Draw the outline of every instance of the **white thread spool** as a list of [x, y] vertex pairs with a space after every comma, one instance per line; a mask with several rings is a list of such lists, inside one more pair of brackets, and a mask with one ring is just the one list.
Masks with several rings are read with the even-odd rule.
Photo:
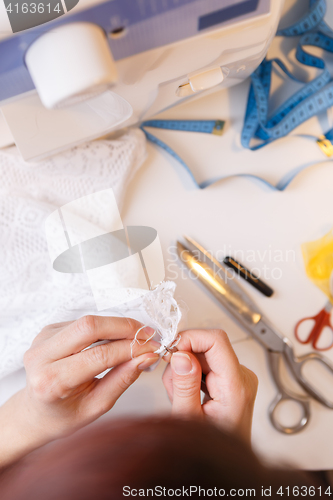
[[63, 25], [46, 33], [36, 40], [29, 48], [26, 54], [25, 61], [40, 98], [46, 108], [57, 108], [70, 105], [96, 96], [109, 88], [117, 79], [116, 67], [105, 34], [99, 26], [89, 23], [80, 22]]

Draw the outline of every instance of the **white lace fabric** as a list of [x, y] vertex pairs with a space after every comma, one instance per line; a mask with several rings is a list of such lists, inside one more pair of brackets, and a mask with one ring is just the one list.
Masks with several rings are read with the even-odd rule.
[[146, 158], [145, 139], [141, 130], [130, 130], [119, 138], [112, 140], [99, 140], [76, 147], [40, 163], [28, 164], [23, 161], [15, 147], [0, 150], [0, 325], [0, 379], [23, 366], [23, 355], [36, 335], [48, 324], [76, 319], [84, 314], [97, 312], [89, 284], [84, 274], [61, 274], [53, 270], [48, 252], [44, 228], [45, 219], [50, 213], [72, 200], [111, 187], [114, 192], [120, 210], [128, 182]]
[[176, 286], [174, 282], [171, 281], [161, 282], [159, 286], [152, 290], [143, 297], [143, 308], [148, 318], [147, 321], [151, 327], [155, 329], [161, 343], [161, 348], [155, 352], [162, 355], [166, 353], [166, 348], [173, 346], [177, 338], [177, 333], [182, 314], [179, 306], [174, 296]]
[[[181, 309], [174, 296], [176, 285], [173, 281], [163, 281], [150, 291], [141, 290], [142, 294], [140, 298], [134, 300], [117, 308], [113, 308], [112, 311], [117, 313], [117, 315], [131, 317], [154, 329], [155, 333], [154, 340], [159, 341], [162, 346], [154, 352], [162, 356], [167, 353], [167, 348], [175, 347], [178, 342], [178, 329], [182, 314]], [[133, 344], [138, 340], [135, 338]]]

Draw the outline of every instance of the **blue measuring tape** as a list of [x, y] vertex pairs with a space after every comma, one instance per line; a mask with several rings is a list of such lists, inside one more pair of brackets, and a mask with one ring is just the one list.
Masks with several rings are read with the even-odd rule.
[[215, 121], [211, 120], [204, 121], [180, 120], [149, 120], [141, 124], [141, 128], [149, 141], [158, 146], [164, 150], [181, 164], [189, 175], [196, 187], [203, 190], [207, 187], [220, 181], [235, 177], [242, 177], [251, 179], [257, 181], [261, 184], [273, 190], [279, 191], [283, 191], [301, 171], [313, 165], [302, 166], [289, 173], [285, 176], [275, 185], [264, 179], [253, 174], [235, 174], [213, 178], [198, 184], [191, 170], [181, 157], [171, 148], [164, 142], [145, 129], [145, 127], [160, 128], [169, 130], [188, 131], [193, 131], [206, 133], [214, 133], [220, 136], [225, 122], [219, 120]]
[[[241, 135], [241, 142], [244, 147], [254, 151], [288, 134], [299, 125], [313, 116], [333, 106], [333, 81], [323, 59], [305, 52], [304, 46], [316, 46], [333, 53], [333, 31], [324, 21], [326, 10], [326, 0], [310, 0], [310, 8], [308, 13], [296, 23], [289, 27], [277, 32], [277, 36], [301, 36], [296, 51], [296, 57], [299, 62], [308, 66], [322, 69], [322, 73], [318, 77], [307, 83], [276, 110], [273, 116], [268, 117], [268, 109], [272, 70], [275, 63], [290, 79], [301, 82], [293, 76], [279, 59], [264, 60], [251, 77], [251, 81], [243, 128]], [[142, 123], [141, 128], [145, 133], [148, 140], [162, 148], [178, 161], [186, 170], [197, 187], [201, 189], [208, 187], [218, 181], [232, 177], [247, 177], [257, 180], [272, 189], [282, 191], [286, 188], [299, 172], [310, 166], [297, 168], [274, 185], [259, 176], [248, 174], [237, 174], [211, 179], [199, 184], [188, 166], [177, 153], [172, 150], [169, 146], [149, 132], [144, 127], [149, 127], [172, 130], [222, 134], [224, 122], [211, 120], [150, 120]], [[317, 140], [318, 145], [327, 156], [333, 155], [333, 128]], [[250, 142], [254, 139], [261, 140], [259, 144], [251, 146]]]
[[[251, 76], [251, 83], [241, 140], [243, 147], [256, 150], [276, 140], [287, 135], [298, 126], [313, 116], [333, 106], [333, 81], [323, 59], [310, 54], [305, 51], [304, 46], [314, 46], [333, 53], [333, 32], [323, 20], [326, 12], [326, 0], [310, 0], [310, 11], [299, 21], [290, 27], [277, 32], [277, 36], [301, 36], [296, 51], [296, 59], [302, 64], [323, 70], [321, 74], [313, 80], [306, 84], [289, 98], [272, 116], [268, 119], [268, 108], [272, 69], [275, 62], [289, 78], [301, 83], [298, 79], [293, 76], [279, 59], [267, 60], [265, 59]], [[251, 147], [250, 143], [253, 138], [261, 140], [259, 144]], [[333, 137], [333, 129], [325, 134], [326, 141]]]

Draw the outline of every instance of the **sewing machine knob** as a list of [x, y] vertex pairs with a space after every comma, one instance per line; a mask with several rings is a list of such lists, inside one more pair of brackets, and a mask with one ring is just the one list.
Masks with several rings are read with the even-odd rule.
[[214, 87], [222, 82], [224, 78], [221, 67], [220, 66], [199, 72], [191, 73], [188, 76], [190, 85], [193, 91], [196, 92], [208, 89]]
[[57, 108], [71, 105], [96, 96], [107, 90], [117, 79], [116, 66], [111, 53], [106, 36], [99, 26], [89, 23], [71, 23], [52, 30], [38, 38], [29, 48], [26, 53], [25, 61], [40, 98], [46, 108]]
[[204, 71], [197, 72], [193, 72], [188, 75], [188, 83], [185, 83], [179, 86], [176, 92], [177, 96], [181, 97], [185, 97], [193, 94], [200, 91], [208, 89], [214, 87], [223, 82], [224, 76], [222, 70], [220, 66], [208, 69]]

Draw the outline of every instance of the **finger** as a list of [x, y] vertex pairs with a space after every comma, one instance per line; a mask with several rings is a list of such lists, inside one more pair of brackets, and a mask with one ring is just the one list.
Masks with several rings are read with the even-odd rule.
[[204, 368], [204, 373], [208, 373], [207, 368], [219, 376], [234, 376], [239, 373], [239, 361], [232, 347], [229, 339], [226, 333], [221, 330], [189, 330], [180, 333], [181, 338], [178, 345], [178, 349], [192, 352], [198, 354], [204, 353], [207, 365]]
[[145, 354], [134, 359], [121, 364], [109, 372], [103, 379], [99, 380], [94, 389], [89, 395], [87, 399], [87, 404], [90, 404], [93, 413], [98, 404], [101, 408], [101, 414], [102, 414], [111, 409], [114, 405], [119, 397], [135, 382], [142, 372], [144, 370], [158, 361], [159, 356], [155, 354]]
[[[98, 340], [106, 340], [133, 339], [137, 332], [143, 325], [137, 321], [128, 318], [93, 316], [84, 316], [66, 327], [47, 340], [44, 347], [47, 356], [54, 361], [79, 352]], [[148, 327], [138, 332], [138, 337], [145, 340], [154, 334], [154, 330]]]
[[255, 400], [257, 394], [258, 386], [258, 378], [256, 374], [254, 372], [243, 365], [240, 365], [240, 368], [245, 380], [246, 381], [252, 395], [253, 405]]
[[200, 390], [201, 386], [201, 379], [202, 373], [200, 363], [192, 353], [178, 351], [172, 355], [171, 360], [173, 391], [173, 396], [172, 413], [176, 415], [189, 416], [197, 416], [202, 414]]
[[40, 333], [36, 336], [32, 343], [32, 346], [36, 347], [38, 345], [53, 336], [57, 333], [62, 329], [73, 323], [75, 321], [67, 321], [69, 322], [65, 322], [53, 324], [48, 325], [42, 329]]
[[170, 363], [171, 359], [171, 352], [168, 352], [168, 351], [164, 354], [163, 359], [166, 363]]
[[[235, 379], [231, 379], [225, 384], [221, 393], [221, 397], [216, 399], [205, 401], [202, 407], [204, 414], [215, 421], [220, 426], [225, 430], [235, 432], [240, 436], [250, 443], [253, 412], [258, 384], [258, 380], [256, 376], [253, 372], [240, 364], [240, 377]], [[217, 385], [221, 386], [221, 379]]]
[[162, 377], [162, 381], [166, 390], [169, 399], [172, 404], [173, 398], [173, 389], [172, 372], [171, 365], [167, 364]]
[[120, 340], [96, 346], [74, 355], [55, 362], [51, 365], [57, 372], [60, 379], [59, 385], [61, 388], [62, 395], [66, 395], [66, 392], [71, 390], [86, 382], [91, 381], [94, 377], [107, 370], [130, 360], [132, 355], [136, 358], [141, 355], [147, 353], [152, 353], [160, 347], [159, 342], [151, 341], [143, 345], [135, 345], [131, 347], [132, 340]]
[[196, 353], [196, 357], [201, 365], [202, 371], [206, 376], [211, 370], [207, 362], [207, 361], [206, 357], [204, 353]]
[[[170, 365], [171, 357], [171, 353], [168, 353], [168, 357], [163, 356], [163, 360], [167, 362], [167, 365], [162, 376], [162, 380], [170, 400], [172, 402], [173, 393], [172, 380], [172, 370]], [[202, 373], [206, 375], [211, 371], [208, 365], [204, 354], [195, 354], [196, 357], [201, 365]], [[203, 392], [207, 392], [207, 388], [201, 380], [201, 389]]]
[[[206, 375], [211, 371], [209, 366], [205, 357], [205, 354], [201, 353], [197, 353], [196, 356], [201, 366], [202, 372], [202, 373]], [[167, 363], [169, 364], [171, 360], [171, 353], [168, 353], [163, 356], [163, 360]]]

